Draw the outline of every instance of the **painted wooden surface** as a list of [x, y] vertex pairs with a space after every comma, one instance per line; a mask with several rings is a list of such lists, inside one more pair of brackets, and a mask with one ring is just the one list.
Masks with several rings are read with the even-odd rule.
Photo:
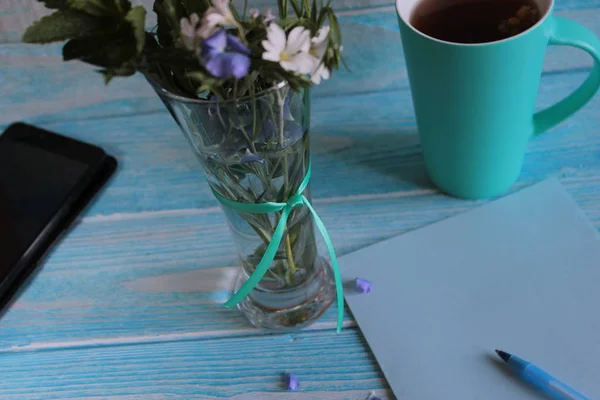
[[[265, 335], [249, 326], [240, 314], [222, 307], [236, 272], [231, 240], [220, 210], [203, 180], [202, 172], [177, 127], [141, 77], [119, 80], [107, 88], [89, 66], [60, 61], [60, 46], [27, 46], [17, 42], [25, 26], [45, 12], [31, 0], [2, 0], [0, 6], [0, 128], [18, 119], [104, 146], [120, 160], [120, 169], [110, 185], [44, 263], [43, 268], [0, 321], [0, 399], [128, 398], [137, 399], [365, 399], [372, 389], [384, 398], [394, 398], [351, 316], [347, 314], [343, 334], [335, 335], [335, 310], [329, 310], [319, 322], [306, 331], [290, 335]], [[387, 0], [335, 0], [345, 34], [345, 52], [350, 68], [314, 91], [312, 128], [314, 161], [312, 191], [316, 207], [330, 231], [340, 255], [397, 234], [443, 219], [484, 203], [458, 200], [439, 194], [427, 180], [419, 145], [394, 11]], [[600, 96], [573, 118], [530, 143], [522, 175], [513, 191], [549, 176], [557, 176], [596, 226], [600, 228]], [[538, 104], [545, 107], [568, 94], [587, 74], [592, 61], [580, 51], [554, 47], [548, 51]], [[600, 35], [600, 2], [596, 0], [558, 0], [557, 14], [580, 21]], [[281, 374], [291, 369], [301, 377], [303, 391], [292, 394], [282, 391]]]

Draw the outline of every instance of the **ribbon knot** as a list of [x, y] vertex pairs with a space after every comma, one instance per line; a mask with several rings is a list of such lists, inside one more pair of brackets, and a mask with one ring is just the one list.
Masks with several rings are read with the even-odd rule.
[[248, 279], [232, 297], [224, 305], [230, 308], [235, 306], [247, 297], [258, 284], [272, 264], [277, 251], [280, 247], [287, 224], [288, 217], [293, 208], [304, 205], [309, 209], [315, 223], [323, 238], [329, 253], [336, 287], [338, 311], [337, 332], [341, 331], [343, 320], [344, 306], [342, 281], [335, 251], [329, 235], [322, 221], [306, 197], [303, 193], [309, 183], [311, 174], [311, 165], [309, 164], [304, 178], [295, 194], [291, 195], [285, 203], [273, 202], [257, 203], [242, 203], [225, 198], [211, 187], [212, 192], [220, 203], [239, 212], [264, 214], [281, 211], [280, 218], [261, 260], [256, 266], [254, 271]]
[[292, 209], [305, 203], [305, 196], [302, 194], [294, 194], [287, 200], [286, 204]]

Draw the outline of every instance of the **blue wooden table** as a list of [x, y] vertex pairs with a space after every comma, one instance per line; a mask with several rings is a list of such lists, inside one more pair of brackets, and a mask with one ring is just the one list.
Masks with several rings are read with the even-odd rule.
[[[307, 330], [292, 334], [266, 335], [248, 325], [241, 313], [223, 308], [237, 267], [228, 228], [197, 162], [174, 122], [142, 77], [115, 80], [108, 88], [86, 64], [61, 62], [59, 45], [33, 46], [18, 43], [24, 27], [45, 13], [34, 0], [2, 0], [0, 7], [0, 126], [19, 119], [102, 146], [119, 159], [120, 169], [105, 192], [44, 262], [42, 270], [0, 321], [0, 399], [126, 398], [131, 399], [366, 399], [371, 390], [384, 398], [394, 398], [375, 360], [351, 316], [347, 315], [343, 332], [335, 334], [335, 308]], [[427, 180], [419, 145], [394, 9], [388, 0], [334, 0], [345, 34], [345, 54], [351, 71], [340, 73], [313, 92], [313, 194], [315, 206], [328, 227], [340, 255], [483, 204], [442, 196]], [[600, 227], [600, 95], [568, 122], [531, 142], [517, 189], [556, 175], [595, 224]], [[540, 108], [558, 101], [584, 79], [591, 66], [591, 59], [576, 50], [553, 48], [548, 52], [539, 97]], [[558, 0], [557, 13], [583, 23], [600, 35], [600, 0]], [[301, 392], [285, 393], [281, 374], [292, 370], [302, 382]], [[398, 268], [402, 268], [402, 254], [398, 254]]]

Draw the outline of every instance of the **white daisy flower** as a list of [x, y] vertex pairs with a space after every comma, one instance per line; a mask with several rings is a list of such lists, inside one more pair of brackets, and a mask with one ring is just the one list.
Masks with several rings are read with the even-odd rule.
[[324, 26], [317, 32], [317, 36], [313, 37], [311, 41], [310, 53], [317, 58], [321, 60], [325, 54], [327, 48], [330, 29], [330, 26]]
[[208, 38], [217, 32], [219, 26], [227, 26], [236, 25], [236, 21], [231, 11], [229, 4], [230, 4], [230, 0], [212, 0], [213, 6], [207, 9], [203, 17], [202, 25], [198, 32], [201, 37]]
[[197, 46], [197, 30], [200, 19], [198, 15], [195, 13], [190, 16], [190, 19], [184, 18], [180, 19], [180, 27], [181, 41], [185, 48], [191, 51], [196, 50]]
[[266, 10], [265, 16], [264, 23], [267, 24], [275, 20], [276, 18], [271, 9], [270, 8]]
[[262, 57], [265, 60], [279, 63], [284, 70], [296, 72], [302, 74], [308, 74], [315, 71], [317, 59], [309, 53], [311, 41], [309, 31], [302, 27], [296, 27], [291, 30], [287, 38], [283, 29], [275, 23], [271, 23], [267, 29], [267, 40], [263, 41], [262, 44], [265, 50]]
[[327, 49], [330, 29], [329, 26], [325, 26], [318, 31], [317, 36], [313, 37], [311, 40], [310, 54], [317, 59], [316, 69], [312, 72], [311, 79], [314, 84], [320, 84], [322, 80], [327, 80], [331, 74], [329, 69], [323, 64], [323, 58]]
[[311, 77], [311, 81], [315, 84], [319, 84], [324, 80], [328, 80], [331, 74], [329, 69], [321, 62], [317, 68], [312, 74]]

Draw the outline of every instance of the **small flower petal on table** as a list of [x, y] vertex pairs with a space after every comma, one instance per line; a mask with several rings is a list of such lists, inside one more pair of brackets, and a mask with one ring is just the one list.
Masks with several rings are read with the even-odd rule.
[[381, 398], [375, 395], [375, 392], [371, 391], [368, 396], [366, 400], [382, 400]]
[[300, 386], [299, 381], [295, 375], [291, 373], [285, 373], [284, 377], [286, 386], [289, 390], [293, 391], [298, 390]]
[[370, 293], [372, 290], [372, 283], [367, 280], [360, 278], [356, 278], [355, 283], [355, 290], [358, 292], [365, 294]]

